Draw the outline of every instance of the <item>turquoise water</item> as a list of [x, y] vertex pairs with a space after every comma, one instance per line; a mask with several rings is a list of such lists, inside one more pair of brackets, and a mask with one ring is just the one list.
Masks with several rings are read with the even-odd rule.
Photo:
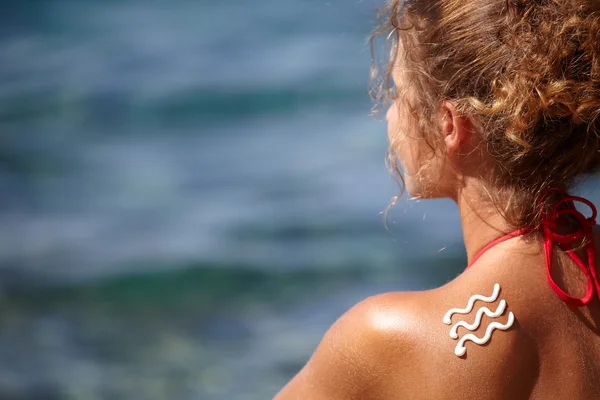
[[370, 54], [366, 42], [372, 24], [375, 1], [170, 1], [22, 1], [6, 6], [0, 18], [0, 261], [0, 399], [268, 399], [304, 365], [325, 330], [348, 308], [368, 295], [391, 290], [414, 290], [437, 286], [453, 278], [465, 264], [457, 212], [448, 201], [402, 202], [389, 214], [387, 231], [380, 213], [397, 190], [384, 168], [385, 124], [369, 116], [371, 104], [367, 94]]

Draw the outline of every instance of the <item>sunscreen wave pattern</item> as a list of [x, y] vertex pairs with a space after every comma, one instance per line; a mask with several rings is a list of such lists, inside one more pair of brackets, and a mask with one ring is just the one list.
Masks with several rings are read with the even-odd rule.
[[[460, 357], [466, 354], [465, 342], [470, 340], [479, 345], [486, 344], [490, 339], [494, 330], [507, 330], [513, 325], [515, 318], [513, 313], [509, 311], [507, 324], [502, 324], [498, 322], [494, 321], [487, 328], [485, 334], [481, 339], [474, 334], [466, 334], [458, 343], [455, 349], [455, 354]], [[496, 318], [502, 315], [506, 309], [507, 305], [506, 300], [501, 300], [495, 312], [486, 307], [481, 307], [477, 312], [474, 323], [470, 324], [465, 321], [459, 321], [450, 329], [450, 337], [453, 339], [458, 339], [458, 328], [463, 327], [468, 330], [473, 331], [479, 328], [484, 313], [490, 318]], [[478, 300], [490, 303], [496, 301], [500, 292], [500, 286], [497, 282], [494, 286], [493, 294], [489, 297], [485, 297], [481, 295], [473, 295], [469, 300], [466, 308], [462, 309], [454, 308], [448, 311], [443, 318], [443, 322], [448, 325], [452, 324], [451, 316], [455, 314], [469, 314], [473, 309], [474, 303]]]

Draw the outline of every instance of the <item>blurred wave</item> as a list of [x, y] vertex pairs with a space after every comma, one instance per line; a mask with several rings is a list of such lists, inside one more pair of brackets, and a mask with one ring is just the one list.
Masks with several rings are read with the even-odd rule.
[[460, 258], [444, 260], [442, 271], [436, 263], [422, 263], [420, 274], [406, 275], [402, 282], [393, 282], [388, 275], [378, 274], [367, 268], [352, 265], [336, 271], [298, 270], [292, 273], [281, 271], [266, 272], [244, 266], [199, 264], [180, 268], [178, 272], [117, 277], [98, 283], [91, 282], [77, 286], [13, 287], [3, 292], [0, 307], [3, 316], [0, 336], [0, 398], [82, 399], [86, 398], [193, 399], [270, 398], [307, 360], [327, 326], [360, 298], [386, 290], [423, 288], [418, 275], [432, 271], [438, 276], [452, 276], [464, 261]]
[[[356, 258], [369, 265], [391, 249], [391, 242], [378, 215], [395, 189], [383, 170], [385, 130], [367, 115], [371, 103], [366, 92], [369, 55], [366, 43], [374, 2], [265, 2], [251, 8], [245, 2], [175, 1], [77, 2], [59, 1], [45, 4], [26, 2], [8, 8], [0, 48], [0, 142], [0, 271], [6, 271], [4, 282], [83, 280], [123, 273], [169, 269], [194, 259], [249, 263], [258, 268], [287, 268], [311, 265], [344, 265]], [[305, 231], [303, 238], [280, 241], [277, 232]], [[267, 230], [272, 240], [259, 239]], [[318, 232], [334, 230], [327, 238]]]

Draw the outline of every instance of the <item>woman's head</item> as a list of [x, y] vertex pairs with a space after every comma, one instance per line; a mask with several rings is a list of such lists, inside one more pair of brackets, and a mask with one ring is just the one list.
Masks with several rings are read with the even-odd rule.
[[398, 162], [405, 175], [407, 189], [414, 195], [422, 197], [452, 196], [458, 187], [471, 177], [482, 184], [481, 190], [513, 226], [536, 225], [540, 220], [535, 208], [536, 200], [548, 186], [569, 187], [583, 174], [595, 172], [600, 166], [600, 2], [592, 0], [392, 0], [382, 12], [382, 23], [376, 35], [389, 35], [386, 41], [391, 46], [388, 69], [382, 78], [374, 73], [375, 95], [380, 100], [393, 100], [388, 112], [391, 162], [395, 168]]

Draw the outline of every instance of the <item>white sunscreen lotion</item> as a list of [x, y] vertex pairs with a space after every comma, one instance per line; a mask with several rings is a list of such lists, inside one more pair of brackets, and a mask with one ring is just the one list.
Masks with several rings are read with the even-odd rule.
[[[498, 322], [493, 322], [487, 327], [485, 335], [481, 338], [471, 333], [465, 335], [458, 343], [455, 349], [455, 354], [460, 357], [466, 353], [465, 342], [470, 340], [479, 345], [486, 344], [490, 339], [494, 330], [508, 330], [513, 324], [515, 319], [514, 315], [511, 311], [508, 315], [508, 320], [506, 324], [502, 324]], [[474, 323], [470, 324], [465, 321], [459, 321], [450, 329], [450, 337], [453, 339], [459, 339], [458, 328], [463, 327], [468, 330], [473, 331], [479, 328], [483, 315], [484, 314], [492, 318], [496, 318], [502, 315], [506, 309], [507, 305], [506, 300], [501, 300], [495, 312], [484, 306], [480, 308], [477, 312]], [[500, 292], [500, 286], [497, 282], [494, 286], [493, 294], [489, 297], [485, 297], [481, 295], [473, 295], [469, 300], [466, 308], [462, 309], [454, 308], [448, 311], [443, 318], [443, 322], [448, 325], [452, 324], [451, 316], [455, 314], [468, 314], [473, 310], [474, 304], [477, 300], [489, 303], [496, 301]]]

